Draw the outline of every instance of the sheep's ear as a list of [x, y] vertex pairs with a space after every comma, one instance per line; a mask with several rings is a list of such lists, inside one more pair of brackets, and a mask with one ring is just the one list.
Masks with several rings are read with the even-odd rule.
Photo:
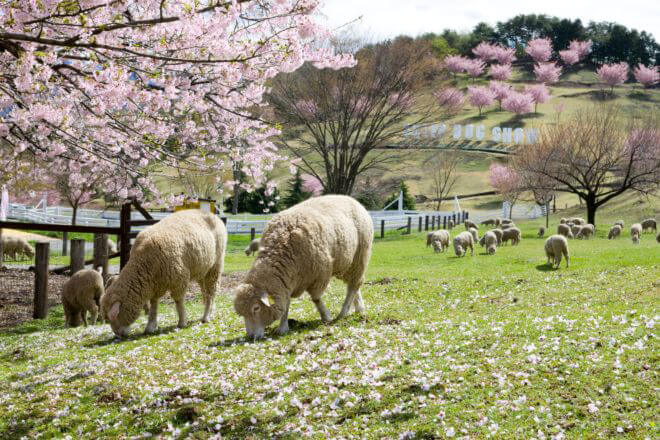
[[120, 310], [120, 302], [115, 302], [110, 309], [108, 313], [108, 318], [113, 321], [116, 320]]
[[265, 296], [265, 295], [261, 297], [260, 300], [265, 306], [270, 307], [270, 305], [268, 301], [267, 296]]

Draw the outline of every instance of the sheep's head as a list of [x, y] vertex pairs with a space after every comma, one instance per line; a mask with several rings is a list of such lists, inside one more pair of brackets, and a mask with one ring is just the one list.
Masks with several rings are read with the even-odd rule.
[[463, 248], [460, 244], [456, 243], [454, 243], [455, 254], [459, 257], [463, 255]]
[[142, 304], [133, 304], [130, 297], [123, 295], [121, 283], [116, 281], [112, 284], [101, 298], [101, 315], [106, 321], [110, 323], [112, 329], [116, 336], [122, 338], [128, 336], [130, 329], [130, 325], [138, 318], [142, 308]]
[[265, 332], [265, 328], [279, 318], [280, 314], [274, 307], [269, 304], [267, 293], [250, 284], [242, 284], [237, 288], [234, 303], [235, 311], [244, 318], [247, 335], [250, 338], [259, 339], [263, 337]]
[[32, 246], [28, 245], [24, 250], [24, 251], [29, 258], [33, 258], [35, 255], [34, 247], [33, 249]]
[[496, 246], [494, 245], [490, 245], [487, 249], [488, 254], [490, 255], [494, 255], [496, 251]]

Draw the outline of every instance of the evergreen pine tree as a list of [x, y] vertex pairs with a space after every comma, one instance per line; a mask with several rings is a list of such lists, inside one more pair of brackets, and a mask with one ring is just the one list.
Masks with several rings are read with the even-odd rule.
[[283, 200], [284, 205], [288, 208], [297, 204], [311, 197], [311, 194], [304, 191], [303, 188], [303, 182], [300, 171], [298, 168], [295, 175], [290, 183], [291, 187], [288, 194]]
[[[403, 192], [403, 210], [415, 210], [415, 199], [410, 193], [409, 189], [403, 180], [401, 182], [399, 190], [390, 197], [385, 204], [386, 205], [396, 200], [399, 196], [400, 192]], [[398, 209], [398, 204], [395, 203], [387, 209], [390, 210], [394, 210]]]

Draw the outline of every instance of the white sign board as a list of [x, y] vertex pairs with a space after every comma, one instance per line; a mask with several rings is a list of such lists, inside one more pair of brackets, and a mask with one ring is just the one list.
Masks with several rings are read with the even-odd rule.
[[413, 125], [406, 126], [403, 133], [404, 137], [427, 138], [441, 138], [450, 134], [450, 138], [455, 141], [461, 140], [470, 141], [492, 141], [497, 143], [514, 144], [518, 145], [523, 144], [533, 144], [538, 141], [539, 133], [538, 129], [534, 128], [530, 128], [494, 127], [488, 131], [484, 125], [465, 124], [467, 125], [456, 124], [451, 126], [440, 123], [425, 126]]

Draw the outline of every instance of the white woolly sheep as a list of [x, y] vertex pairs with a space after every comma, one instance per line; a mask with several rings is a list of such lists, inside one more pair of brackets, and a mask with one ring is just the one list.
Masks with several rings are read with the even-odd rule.
[[99, 308], [98, 307], [99, 301], [104, 292], [103, 279], [100, 273], [91, 269], [84, 269], [75, 273], [62, 287], [61, 294], [66, 324], [71, 327], [76, 327], [80, 325], [81, 320], [87, 326], [86, 314], [89, 313], [92, 326], [96, 323]]
[[502, 229], [496, 228], [497, 229], [492, 229], [490, 232], [494, 233], [496, 235], [497, 239], [497, 246], [501, 246], [502, 241], [503, 231]]
[[516, 227], [514, 223], [504, 223], [506, 224], [502, 224], [500, 228], [504, 231], [505, 230]]
[[[105, 291], [107, 291], [110, 286], [119, 278], [119, 277], [120, 276], [115, 274], [108, 277], [104, 287]], [[146, 315], [150, 314], [149, 313], [149, 308], [150, 306], [148, 302], [143, 305], [143, 309]], [[102, 315], [100, 315], [100, 319], [102, 320]]]
[[243, 283], [237, 288], [234, 303], [235, 311], [244, 318], [247, 335], [251, 338], [262, 338], [268, 325], [279, 319], [278, 334], [288, 333], [288, 315], [291, 298], [297, 298], [307, 291], [315, 305], [323, 322], [330, 322], [331, 316], [321, 298], [333, 275], [347, 284], [347, 293], [341, 310], [336, 319], [340, 319], [347, 315], [352, 307], [359, 313], [363, 313], [364, 306], [360, 290], [370, 257], [373, 237], [373, 223], [369, 214], [360, 203], [350, 197], [337, 195], [329, 195], [309, 199], [274, 216], [268, 223], [261, 239], [261, 249]]
[[571, 228], [567, 225], [569, 224], [559, 224], [557, 228], [557, 233], [567, 238], [573, 238], [573, 233], [572, 235]]
[[595, 228], [593, 224], [586, 224], [581, 226], [579, 232], [577, 236], [577, 238], [582, 239], [588, 239], [594, 235], [595, 233]]
[[635, 244], [639, 244], [641, 238], [642, 230], [642, 226], [640, 223], [636, 223], [631, 226], [630, 231], [631, 238], [633, 243]]
[[508, 240], [512, 240], [511, 241], [514, 246], [520, 243], [521, 239], [521, 231], [517, 227], [513, 227], [503, 231], [502, 241], [504, 245]]
[[16, 260], [18, 256], [26, 256], [31, 259], [34, 257], [35, 253], [34, 249], [25, 239], [21, 237], [11, 236], [2, 236], [3, 244], [3, 252], [6, 256], [11, 257], [12, 260]]
[[608, 233], [608, 239], [614, 239], [620, 236], [622, 231], [622, 226], [619, 224], [615, 224], [615, 225], [611, 227]]
[[487, 253], [491, 255], [495, 254], [498, 241], [496, 235], [491, 231], [487, 231], [484, 235], [480, 241], [481, 246], [486, 246], [487, 249]]
[[567, 239], [562, 235], [553, 235], [546, 240], [544, 248], [548, 260], [546, 261], [554, 268], [559, 268], [563, 254], [566, 260], [566, 267], [569, 268], [569, 252]]
[[560, 218], [560, 219], [559, 223], [561, 224], [565, 224], [569, 221], [565, 218]]
[[495, 226], [497, 222], [497, 219], [490, 218], [480, 222], [480, 225], [484, 225]]
[[501, 223], [502, 225], [507, 224], [512, 224], [514, 223], [512, 219], [501, 219]]
[[496, 218], [495, 221], [495, 227], [499, 227], [501, 224], [501, 218]]
[[576, 225], [582, 225], [586, 224], [586, 221], [582, 218], [577, 217], [569, 220], [571, 222], [575, 224]]
[[655, 219], [653, 218], [648, 218], [650, 219], [643, 220], [641, 223], [642, 231], [645, 232], [648, 230], [650, 231], [657, 232], [657, 223]]
[[204, 311], [201, 322], [208, 322], [212, 313], [213, 301], [220, 279], [223, 267], [227, 238], [226, 228], [220, 219], [214, 215], [197, 210], [184, 210], [175, 213], [139, 233], [131, 250], [130, 259], [102, 298], [101, 305], [103, 316], [107, 317], [115, 334], [121, 337], [127, 335], [131, 324], [137, 319], [143, 306], [149, 302], [149, 316], [145, 333], [155, 332], [157, 328], [157, 312], [159, 300], [168, 290], [175, 303], [178, 315], [178, 327], [184, 327], [186, 323], [184, 303], [185, 294], [190, 281], [197, 281], [203, 293]]
[[540, 228], [539, 226], [538, 236], [539, 238], [543, 238], [545, 234], [546, 230], [545, 227], [541, 226]]
[[466, 231], [457, 235], [453, 240], [453, 245], [456, 256], [460, 257], [466, 255], [468, 247], [471, 252], [471, 257], [474, 253], [473, 242], [473, 235]]
[[624, 220], [618, 220], [614, 222], [614, 225], [618, 225], [623, 229], [625, 225]]
[[478, 230], [472, 227], [470, 227], [468, 231], [473, 237], [474, 242], [476, 243], [479, 239], [479, 237]]
[[[430, 242], [433, 246], [434, 252], [443, 252], [449, 247], [449, 243], [450, 235], [448, 231], [444, 230], [439, 230], [433, 232], [429, 234], [430, 238]], [[427, 236], [427, 247], [429, 242]]]
[[452, 219], [448, 219], [447, 226], [449, 230], [452, 230], [453, 229], [455, 225], [454, 226], [454, 221]]
[[249, 256], [253, 254], [255, 254], [259, 251], [260, 243], [260, 239], [256, 238], [255, 239], [251, 241], [249, 245], [246, 247], [244, 251], [247, 256]]
[[582, 226], [576, 224], [571, 227], [571, 232], [573, 236], [573, 237], [578, 238], [579, 235], [582, 228]]
[[468, 231], [469, 231], [470, 228], [473, 228], [478, 230], [478, 225], [473, 222], [470, 220], [465, 220], [464, 222], [465, 230]]

